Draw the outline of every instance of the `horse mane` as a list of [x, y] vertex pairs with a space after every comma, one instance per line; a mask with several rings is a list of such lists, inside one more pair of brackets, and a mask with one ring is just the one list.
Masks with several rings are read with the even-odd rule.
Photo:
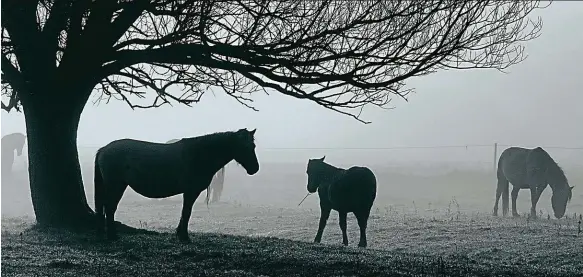
[[544, 156], [546, 160], [547, 170], [551, 171], [550, 172], [550, 175], [553, 180], [551, 181], [560, 183], [563, 185], [568, 187], [568, 180], [566, 175], [563, 170], [553, 158], [543, 149], [539, 147], [534, 150], [538, 150]]
[[203, 135], [194, 137], [180, 139], [183, 141], [187, 141], [192, 143], [203, 144], [213, 144], [217, 142], [230, 141], [234, 139], [235, 139], [235, 135], [237, 131], [226, 131], [222, 132], [217, 132]]
[[334, 171], [336, 172], [344, 170], [343, 168], [337, 167], [335, 166], [320, 160], [316, 160], [317, 162], [317, 171], [324, 170], [327, 172]]
[[[194, 137], [184, 138], [178, 141], [185, 142], [190, 144], [194, 144], [197, 146], [202, 144], [203, 145], [214, 144], [219, 141], [223, 142], [229, 139], [232, 139], [234, 132], [230, 131], [224, 132], [217, 132]], [[209, 187], [207, 188], [206, 193], [205, 202], [208, 208], [210, 197]]]
[[[226, 131], [222, 132], [217, 132], [194, 137], [180, 139], [179, 142], [185, 142], [191, 145], [196, 147], [202, 145], [214, 145], [219, 142], [229, 142], [236, 139], [235, 135], [237, 131]], [[209, 189], [207, 189], [205, 200], [207, 207], [210, 199]]]

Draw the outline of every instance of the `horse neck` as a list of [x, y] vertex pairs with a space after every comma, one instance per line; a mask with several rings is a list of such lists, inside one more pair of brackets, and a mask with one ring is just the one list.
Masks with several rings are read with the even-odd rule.
[[552, 160], [548, 162], [547, 171], [547, 176], [548, 182], [551, 187], [551, 189], [560, 189], [567, 188], [568, 186], [568, 181], [565, 175], [563, 170]]
[[323, 175], [327, 177], [332, 177], [345, 170], [323, 162], [320, 170], [319, 170], [321, 175]]
[[208, 140], [198, 141], [199, 143], [193, 144], [189, 146], [197, 149], [193, 151], [200, 151], [201, 148], [203, 153], [201, 156], [203, 157], [207, 157], [207, 161], [204, 162], [214, 171], [218, 171], [222, 168], [228, 163], [234, 159], [234, 155], [229, 138], [227, 137], [223, 137], [215, 140]]

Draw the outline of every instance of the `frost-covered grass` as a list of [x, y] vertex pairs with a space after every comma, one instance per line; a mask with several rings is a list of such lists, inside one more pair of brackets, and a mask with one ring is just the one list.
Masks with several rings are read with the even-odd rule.
[[[204, 206], [201, 196], [194, 208], [189, 227], [193, 242], [188, 245], [180, 244], [172, 235], [180, 217], [181, 196], [160, 200], [144, 199], [128, 189], [119, 207], [115, 219], [128, 225], [153, 232], [145, 234], [122, 234], [120, 242], [110, 243], [97, 239], [94, 234], [73, 234], [33, 228], [32, 208], [26, 179], [18, 179], [11, 184], [2, 182], [2, 276], [291, 276], [453, 276], [583, 276], [583, 233], [579, 233], [579, 217], [583, 210], [583, 189], [576, 186], [572, 200], [568, 207], [568, 217], [560, 220], [548, 219], [550, 208], [550, 188], [544, 192], [538, 206], [541, 217], [535, 221], [525, 218], [506, 218], [490, 216], [494, 200], [495, 178], [486, 173], [458, 172], [443, 176], [414, 176], [376, 170], [379, 187], [368, 230], [368, 250], [357, 249], [358, 227], [353, 214], [348, 217], [349, 247], [341, 246], [341, 236], [336, 212], [332, 212], [320, 246], [312, 243], [317, 230], [319, 211], [317, 195], [309, 196], [300, 208], [296, 206], [305, 194], [305, 174], [303, 170], [280, 172], [265, 167], [257, 176], [249, 177], [235, 169], [227, 172], [223, 203]], [[521, 213], [528, 212], [530, 203], [529, 193], [524, 191], [519, 194], [518, 208]], [[92, 206], [92, 176], [85, 175], [87, 198]], [[582, 177], [570, 177], [573, 185], [581, 183]]]
[[348, 226], [350, 247], [342, 247], [340, 232], [335, 214], [331, 215], [321, 246], [311, 243], [317, 227], [318, 211], [313, 209], [302, 209], [255, 207], [226, 203], [209, 206], [196, 205], [190, 224], [192, 244], [181, 244], [172, 236], [179, 209], [179, 201], [157, 201], [146, 206], [143, 202], [126, 205], [118, 218], [121, 222], [155, 232], [140, 234], [123, 234], [120, 241], [112, 244], [97, 238], [92, 234], [74, 234], [32, 228], [32, 218], [2, 218], [2, 276], [328, 276], [434, 276], [440, 274], [447, 276], [576, 276], [583, 271], [583, 234], [577, 234], [577, 219], [549, 220], [545, 218], [534, 221], [525, 219], [499, 218], [477, 213], [469, 214], [453, 210], [445, 211], [404, 212], [390, 209], [375, 209], [369, 223], [368, 237], [370, 246], [367, 250], [357, 249], [358, 229], [354, 216], [349, 216]]

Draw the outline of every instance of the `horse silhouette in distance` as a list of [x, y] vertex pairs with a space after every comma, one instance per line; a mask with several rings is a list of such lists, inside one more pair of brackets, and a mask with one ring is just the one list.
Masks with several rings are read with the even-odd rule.
[[[224, 185], [225, 173], [225, 167], [222, 167], [217, 173], [212, 180], [209, 189], [210, 189], [210, 193], [212, 196], [210, 200], [210, 203], [218, 203], [222, 194], [223, 189]], [[208, 198], [207, 196], [207, 200], [208, 202]]]
[[259, 170], [259, 164], [255, 151], [254, 135], [256, 130], [241, 129], [237, 131], [216, 133], [190, 138], [184, 138], [174, 143], [156, 143], [130, 139], [122, 139], [111, 142], [98, 150], [95, 159], [95, 173], [94, 177], [95, 189], [94, 195], [97, 215], [99, 219], [97, 232], [102, 235], [105, 228], [108, 239], [113, 240], [118, 237], [114, 225], [114, 215], [125, 190], [128, 186], [141, 195], [150, 198], [164, 198], [180, 194], [184, 195], [180, 220], [176, 230], [176, 235], [180, 241], [189, 242], [188, 225], [192, 210], [193, 204], [203, 190], [207, 189], [215, 173], [226, 164], [233, 160], [242, 165], [249, 175], [255, 175]]
[[353, 213], [357, 219], [360, 230], [360, 239], [358, 247], [367, 247], [366, 231], [368, 218], [376, 196], [377, 188], [377, 182], [374, 173], [367, 167], [354, 166], [348, 169], [344, 169], [333, 166], [324, 161], [325, 156], [319, 159], [309, 159], [307, 166], [307, 170], [308, 180], [307, 189], [309, 193], [318, 192], [320, 203], [321, 213], [318, 230], [314, 242], [320, 243], [323, 232], [332, 209], [337, 211], [339, 215], [339, 223], [342, 234], [344, 246], [348, 246], [347, 227], [347, 213]]
[[[213, 178], [209, 187], [207, 191], [208, 191], [206, 202], [208, 203], [209, 201], [208, 193], [212, 195], [212, 198], [210, 199], [210, 203], [215, 203], [219, 202], [223, 189], [224, 185], [225, 171], [225, 167], [222, 167], [216, 174]], [[166, 142], [167, 143], [174, 143], [180, 140], [181, 139], [172, 139]]]
[[16, 133], [12, 133], [2, 137], [1, 140], [2, 153], [1, 156], [2, 161], [1, 166], [1, 173], [4, 178], [10, 177], [12, 173], [12, 169], [14, 161], [14, 151], [19, 156], [21, 156], [24, 145], [26, 141], [26, 136], [23, 134], [18, 132]]
[[531, 204], [530, 217], [536, 218], [536, 206], [539, 199], [545, 188], [549, 185], [552, 190], [551, 202], [555, 217], [559, 218], [563, 217], [566, 211], [567, 203], [571, 200], [573, 187], [569, 186], [567, 177], [561, 168], [551, 157], [545, 150], [540, 147], [532, 149], [517, 147], [510, 147], [502, 152], [498, 162], [496, 198], [493, 213], [494, 217], [498, 215], [498, 207], [500, 196], [502, 196], [503, 216], [507, 215], [509, 209], [508, 205], [509, 183], [513, 186], [511, 194], [512, 198], [512, 213], [515, 218], [519, 216], [516, 207], [516, 202], [520, 189], [529, 189], [531, 193]]

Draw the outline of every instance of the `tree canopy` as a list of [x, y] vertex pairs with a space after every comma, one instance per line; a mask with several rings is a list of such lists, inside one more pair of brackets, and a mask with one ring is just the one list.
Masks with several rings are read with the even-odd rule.
[[[47, 98], [57, 98], [64, 102], [69, 98], [87, 99], [91, 91], [100, 92], [100, 100], [121, 99], [134, 108], [156, 107], [168, 103], [177, 102], [189, 105], [199, 101], [204, 93], [218, 88], [246, 106], [253, 108], [251, 94], [260, 90], [273, 91], [297, 98], [310, 100], [324, 107], [358, 118], [360, 109], [366, 105], [386, 107], [393, 94], [403, 98], [412, 90], [404, 84], [408, 78], [429, 74], [441, 69], [492, 68], [502, 70], [525, 59], [524, 42], [540, 35], [542, 23], [540, 18], [534, 20], [528, 15], [534, 10], [542, 7], [538, 1], [386, 1], [382, 0], [356, 1], [309, 1], [135, 0], [131, 1], [101, 0], [2, 0], [2, 110], [20, 109], [20, 103], [35, 91], [31, 84], [46, 81], [83, 82], [89, 90], [73, 92], [43, 91]], [[146, 98], [147, 104], [137, 103], [135, 98]]]

